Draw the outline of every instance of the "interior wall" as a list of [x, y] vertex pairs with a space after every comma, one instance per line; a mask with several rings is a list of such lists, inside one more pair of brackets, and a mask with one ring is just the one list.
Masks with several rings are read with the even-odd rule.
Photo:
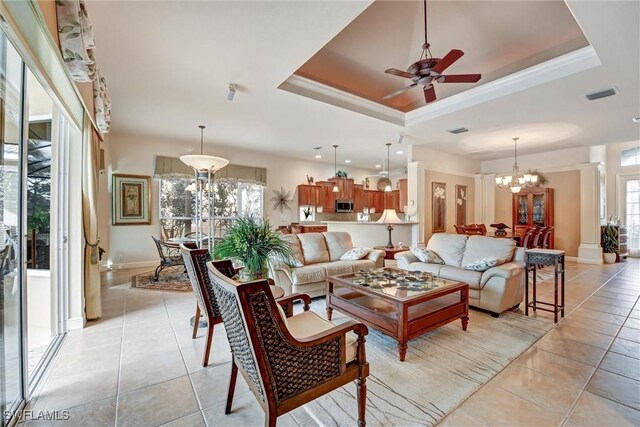
[[[518, 162], [521, 173], [531, 169], [542, 171], [549, 170], [556, 168], [564, 168], [582, 163], [592, 162], [592, 154], [591, 147], [579, 147], [526, 155], [518, 155]], [[499, 174], [511, 172], [513, 167], [514, 159], [513, 154], [511, 156], [499, 159], [491, 160], [486, 160], [481, 162], [481, 171], [486, 174], [495, 173]]]
[[427, 170], [425, 176], [425, 197], [424, 201], [426, 222], [425, 227], [426, 237], [425, 241], [427, 241], [433, 232], [432, 199], [432, 182], [440, 182], [446, 184], [445, 198], [446, 210], [446, 219], [445, 221], [447, 233], [455, 233], [455, 229], [453, 226], [456, 218], [455, 214], [456, 202], [455, 185], [467, 185], [467, 223], [472, 223], [474, 216], [474, 205], [475, 181], [473, 177], [452, 174]]
[[[108, 234], [108, 261], [117, 268], [123, 265], [132, 266], [157, 262], [157, 254], [151, 236], [160, 236], [158, 195], [159, 187], [159, 179], [152, 179], [151, 225], [111, 226], [111, 179], [113, 173], [144, 175], [153, 176], [156, 155], [176, 157], [185, 154], [195, 154], [199, 148], [199, 141], [186, 141], [164, 140], [142, 136], [114, 134], [109, 134], [108, 140], [104, 145], [107, 149], [107, 171], [105, 177], [108, 191], [101, 192], [100, 207], [110, 212], [102, 218], [101, 231]], [[267, 186], [264, 191], [264, 213], [273, 226], [284, 225], [298, 220], [297, 197], [297, 185], [306, 183], [306, 175], [313, 176], [316, 181], [325, 180], [334, 175], [334, 164], [293, 159], [270, 155], [260, 152], [210, 146], [205, 145], [204, 153], [227, 158], [234, 164], [267, 168]], [[282, 188], [291, 194], [291, 210], [278, 211], [273, 209], [273, 204], [270, 200], [274, 191]], [[354, 178], [356, 183], [361, 183], [366, 176], [371, 175], [373, 171], [347, 167], [343, 165], [339, 168], [348, 172], [350, 178]]]
[[[580, 205], [580, 173], [578, 169], [569, 171], [557, 172], [543, 174], [549, 179], [545, 187], [554, 189], [554, 206], [555, 248], [565, 250], [567, 256], [577, 257], [580, 243], [580, 222], [578, 212]], [[495, 219], [496, 223], [502, 222], [512, 227], [512, 193], [507, 190], [496, 190], [495, 197]]]
[[[621, 152], [624, 150], [637, 147], [640, 147], [640, 140], [623, 143], [606, 145], [606, 180], [607, 218], [612, 215], [618, 216], [622, 216], [621, 205], [624, 196], [617, 194], [616, 183], [616, 176], [630, 174], [640, 174], [640, 166], [636, 165], [628, 166], [621, 166]], [[625, 221], [623, 217], [623, 222]]]
[[408, 163], [417, 161], [422, 163], [429, 169], [437, 170], [450, 173], [461, 172], [472, 174], [477, 173], [481, 171], [481, 161], [461, 156], [434, 150], [422, 145], [409, 145]]

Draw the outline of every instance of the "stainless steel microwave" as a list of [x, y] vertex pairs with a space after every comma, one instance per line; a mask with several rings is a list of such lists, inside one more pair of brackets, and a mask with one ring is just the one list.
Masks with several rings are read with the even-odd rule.
[[352, 212], [353, 212], [354, 207], [353, 205], [353, 201], [349, 200], [336, 200], [335, 208], [335, 212], [339, 213]]

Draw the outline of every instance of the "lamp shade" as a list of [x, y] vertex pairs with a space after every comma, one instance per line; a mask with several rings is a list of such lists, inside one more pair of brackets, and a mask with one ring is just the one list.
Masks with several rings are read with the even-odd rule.
[[180, 156], [180, 160], [184, 163], [196, 170], [212, 170], [216, 171], [223, 168], [229, 164], [229, 160], [222, 158], [213, 156], [205, 155], [184, 155]]
[[404, 222], [398, 217], [396, 212], [395, 209], [385, 209], [382, 214], [381, 218], [377, 221], [377, 223], [386, 224], [400, 224]]

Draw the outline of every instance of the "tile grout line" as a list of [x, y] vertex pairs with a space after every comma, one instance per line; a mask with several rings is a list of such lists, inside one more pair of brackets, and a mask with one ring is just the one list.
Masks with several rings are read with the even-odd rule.
[[[605, 359], [610, 350], [627, 320], [628, 320], [633, 307], [626, 316], [624, 321], [609, 344], [602, 357], [599, 361], [593, 372], [569, 409], [560, 424], [561, 427], [566, 423], [576, 406], [579, 400], [587, 389], [593, 378]], [[598, 290], [600, 289], [629, 267], [629, 264], [616, 273], [612, 278], [603, 284]], [[627, 405], [608, 398], [595, 393], [592, 393], [598, 396], [605, 399], [629, 408], [632, 408]], [[636, 298], [635, 307], [640, 300], [640, 296]], [[633, 408], [632, 409], [637, 411], [637, 409]]]
[[118, 367], [118, 374], [115, 401], [114, 427], [118, 427], [118, 415], [120, 392], [120, 386], [122, 371], [122, 366], [124, 346], [124, 339], [126, 327], [127, 301], [128, 303], [128, 293], [125, 293], [125, 297], [123, 307], [123, 318], [120, 348], [120, 351]]

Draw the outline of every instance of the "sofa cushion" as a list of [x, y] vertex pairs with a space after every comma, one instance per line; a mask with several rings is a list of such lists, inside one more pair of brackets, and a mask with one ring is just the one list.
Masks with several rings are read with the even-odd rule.
[[484, 236], [469, 236], [462, 261], [462, 266], [466, 266], [476, 261], [486, 257], [494, 257], [501, 261], [497, 265], [501, 263], [512, 261], [516, 245], [515, 241], [511, 239], [501, 238], [495, 238]]
[[416, 271], [428, 272], [433, 274], [437, 276], [439, 275], [440, 269], [444, 266], [441, 264], [433, 264], [421, 262], [416, 262], [408, 264], [408, 270], [413, 271], [418, 270]]
[[359, 260], [365, 257], [374, 249], [371, 248], [359, 247], [355, 247], [350, 249], [344, 254], [340, 258], [340, 260], [347, 261], [352, 261]]
[[441, 257], [435, 252], [431, 250], [425, 248], [417, 247], [411, 247], [410, 249], [413, 254], [421, 261], [426, 263], [441, 264], [445, 264]]
[[304, 266], [304, 258], [298, 237], [294, 234], [288, 234], [281, 236], [284, 241], [289, 244], [292, 250], [292, 260], [286, 260], [280, 259], [283, 257], [277, 257], [278, 261], [283, 262], [292, 267], [300, 267]]
[[330, 261], [334, 261], [338, 260], [348, 251], [353, 248], [352, 238], [348, 232], [324, 232], [322, 234], [326, 242], [326, 247], [328, 248]]
[[480, 280], [482, 276], [482, 272], [472, 271], [450, 266], [442, 266], [439, 272], [439, 277], [446, 279], [460, 282], [468, 284], [471, 289], [480, 289]]
[[461, 262], [463, 257], [468, 236], [456, 234], [437, 233], [432, 235], [427, 245], [427, 249], [431, 250], [438, 254], [448, 266], [461, 267]]
[[327, 276], [333, 276], [342, 274], [353, 273], [353, 261], [335, 261], [333, 262], [316, 264], [317, 266], [321, 266], [325, 268]]
[[313, 264], [323, 262], [330, 262], [329, 252], [324, 237], [322, 233], [302, 233], [297, 235], [301, 245], [304, 257], [305, 264]]
[[353, 272], [360, 271], [367, 271], [372, 269], [376, 267], [375, 261], [368, 259], [360, 259], [362, 260], [350, 261], [350, 262], [353, 268]]
[[291, 280], [293, 285], [299, 285], [308, 283], [319, 282], [323, 281], [327, 278], [326, 269], [321, 265], [305, 265], [307, 266], [296, 268], [291, 268]]
[[[334, 327], [334, 324], [322, 318], [312, 311], [307, 311], [288, 318], [287, 325], [287, 329], [293, 337], [300, 340], [328, 330]], [[346, 333], [346, 363], [356, 359], [357, 340], [352, 333]]]

